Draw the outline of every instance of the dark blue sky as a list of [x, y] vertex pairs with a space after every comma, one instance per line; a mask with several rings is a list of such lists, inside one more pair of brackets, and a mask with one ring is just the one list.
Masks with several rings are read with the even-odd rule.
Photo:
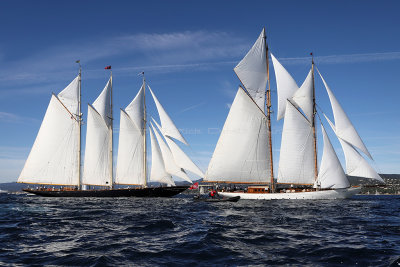
[[[246, 53], [265, 25], [270, 49], [294, 77], [298, 84], [302, 83], [310, 67], [309, 52], [315, 52], [317, 66], [355, 125], [374, 158], [373, 166], [381, 173], [400, 173], [400, 109], [396, 103], [400, 97], [399, 89], [400, 45], [399, 15], [400, 5], [398, 1], [160, 1], [1, 1], [0, 6], [0, 166], [0, 181], [16, 180], [33, 143], [52, 92], [59, 93], [77, 74], [76, 58], [82, 61], [83, 112], [87, 110], [86, 103], [92, 103], [106, 82], [108, 75], [103, 68], [107, 65], [113, 65], [115, 101], [116, 129], [119, 124], [118, 109], [126, 106], [135, 95], [141, 83], [138, 73], [144, 70], [150, 85], [172, 118], [183, 132], [191, 146], [187, 151], [204, 171], [219, 137], [213, 131], [222, 127], [239, 83], [232, 69]], [[328, 99], [321, 82], [316, 80], [317, 96], [325, 112], [331, 116]], [[281, 122], [273, 121], [275, 159], [279, 158]], [[343, 159], [339, 143], [330, 135], [340, 158]], [[151, 115], [156, 116], [153, 101], [149, 101]], [[276, 88], [272, 71], [272, 89]], [[273, 94], [273, 105], [277, 94]]]

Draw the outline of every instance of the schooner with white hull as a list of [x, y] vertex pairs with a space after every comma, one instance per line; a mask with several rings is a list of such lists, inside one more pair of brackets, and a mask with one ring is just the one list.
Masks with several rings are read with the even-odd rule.
[[[275, 57], [270, 53], [275, 72], [278, 96], [278, 105], [277, 120], [284, 119], [277, 180], [277, 184], [274, 183], [271, 132], [271, 92], [269, 78], [269, 55], [264, 28], [256, 42], [247, 54], [234, 69], [243, 86], [239, 87], [207, 170], [204, 182], [215, 183], [235, 183], [255, 185], [249, 186], [246, 192], [218, 192], [224, 196], [239, 196], [243, 199], [330, 199], [347, 198], [361, 191], [361, 187], [351, 187], [321, 122], [324, 145], [321, 163], [318, 171], [315, 122], [317, 113], [315, 97], [314, 76], [314, 61], [306, 79], [300, 88], [291, 76]], [[350, 121], [333, 94], [321, 76], [329, 96], [335, 119], [335, 125], [328, 121], [342, 144], [345, 154], [347, 171], [349, 175], [359, 176], [383, 181], [362, 156], [357, 148], [372, 159], [367, 149]], [[291, 188], [278, 190], [274, 188], [280, 184], [286, 184]]]
[[[55, 197], [170, 197], [185, 191], [190, 186], [176, 186], [172, 174], [192, 183], [184, 169], [193, 172], [202, 177], [203, 173], [177, 145], [175, 139], [187, 144], [185, 140], [149, 87], [160, 116], [161, 124], [159, 128], [160, 134], [153, 128], [158, 138], [157, 142], [150, 131], [152, 154], [152, 166], [150, 176], [147, 172], [146, 128], [147, 124], [145, 93], [146, 85], [144, 77], [142, 86], [136, 96], [126, 108], [121, 111], [118, 159], [114, 178], [113, 175], [113, 137], [112, 90], [112, 73], [105, 87], [92, 105], [88, 104], [88, 112], [84, 166], [85, 170], [81, 171], [81, 127], [82, 123], [81, 104], [81, 69], [78, 76], [61, 92], [57, 95], [53, 95], [34, 144], [23, 169], [18, 179], [19, 183], [37, 184], [51, 186], [34, 189], [24, 189], [24, 191], [42, 196]], [[167, 186], [148, 187], [148, 181], [157, 182]], [[123, 186], [134, 186], [134, 188], [120, 188]], [[168, 146], [164, 143], [163, 138], [168, 141]], [[87, 189], [91, 187], [96, 189]]]

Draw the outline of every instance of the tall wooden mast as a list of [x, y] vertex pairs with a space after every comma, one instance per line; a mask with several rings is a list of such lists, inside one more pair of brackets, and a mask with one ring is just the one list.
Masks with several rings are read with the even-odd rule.
[[110, 114], [110, 118], [111, 122], [110, 126], [110, 130], [109, 130], [111, 135], [110, 144], [109, 160], [110, 176], [110, 187], [112, 190], [113, 186], [113, 101], [112, 94], [113, 88], [112, 75], [112, 71], [110, 68], [110, 87], [111, 85], [110, 94], [110, 108], [111, 106]]
[[268, 46], [266, 41], [266, 37], [265, 28], [264, 29], [264, 33], [266, 53], [266, 57], [267, 75], [267, 81], [268, 87], [266, 95], [267, 95], [267, 99], [266, 103], [267, 109], [267, 119], [268, 133], [269, 143], [270, 163], [270, 184], [271, 192], [274, 192], [275, 190], [274, 180], [273, 163], [272, 142], [271, 121], [271, 115], [270, 117], [271, 111], [271, 91], [270, 86], [269, 67]]
[[315, 127], [316, 108], [315, 93], [314, 71], [314, 66], [313, 53], [311, 53], [312, 59], [312, 76], [313, 94], [313, 104], [312, 123], [313, 136], [314, 148], [314, 154], [315, 172], [315, 181], [317, 181], [318, 175], [318, 168], [317, 149], [316, 128]]
[[146, 136], [147, 120], [146, 107], [145, 94], [146, 88], [145, 90], [146, 85], [145, 76], [144, 77], [144, 72], [142, 72], [143, 78], [143, 106], [144, 110], [143, 121], [143, 138], [144, 142], [143, 155], [143, 161], [144, 167], [143, 165], [144, 171], [144, 186], [147, 187], [147, 143]]
[[78, 102], [78, 115], [77, 113], [79, 128], [78, 148], [78, 188], [80, 191], [81, 187], [81, 157], [82, 145], [81, 141], [82, 137], [81, 130], [82, 126], [82, 122], [81, 103], [81, 67], [80, 60], [78, 60], [75, 62], [79, 64], [78, 85], [78, 91], [79, 95]]

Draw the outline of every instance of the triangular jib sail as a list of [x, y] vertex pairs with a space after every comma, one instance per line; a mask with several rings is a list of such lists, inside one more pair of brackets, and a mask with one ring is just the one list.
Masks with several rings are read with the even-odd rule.
[[383, 179], [379, 175], [361, 155], [355, 148], [355, 147], [337, 135], [335, 125], [329, 120], [327, 116], [325, 116], [326, 119], [335, 133], [339, 140], [341, 144], [345, 156], [346, 164], [346, 171], [347, 175], [375, 179], [379, 181], [384, 183]]
[[356, 130], [346, 114], [327, 84], [319, 71], [318, 72], [324, 84], [329, 96], [334, 116], [335, 122], [335, 132], [337, 136], [351, 144], [359, 149], [367, 155], [371, 160], [372, 158], [369, 152]]
[[172, 120], [166, 112], [165, 110], [154, 94], [149, 86], [148, 87], [152, 95], [154, 101], [156, 105], [160, 119], [163, 133], [165, 136], [169, 136], [178, 140], [187, 145], [186, 141], [179, 131], [175, 125]]
[[150, 133], [151, 145], [152, 161], [151, 168], [150, 181], [155, 182], [164, 183], [173, 186], [176, 184], [173, 180], [171, 175], [166, 171], [164, 161], [162, 157], [161, 151], [159, 146], [153, 134], [152, 129], [148, 132]]
[[324, 127], [321, 125], [323, 136], [324, 146], [322, 158], [320, 168], [318, 175], [318, 181], [321, 188], [345, 188], [350, 187], [349, 182], [345, 174], [338, 158], [335, 152], [327, 134]]

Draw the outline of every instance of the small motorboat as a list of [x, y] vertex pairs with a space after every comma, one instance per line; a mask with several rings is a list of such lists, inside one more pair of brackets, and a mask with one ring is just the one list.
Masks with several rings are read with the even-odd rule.
[[194, 201], [201, 202], [237, 202], [240, 198], [240, 196], [230, 197], [226, 197], [218, 196], [213, 198], [209, 197], [202, 197], [198, 195], [194, 197]]

